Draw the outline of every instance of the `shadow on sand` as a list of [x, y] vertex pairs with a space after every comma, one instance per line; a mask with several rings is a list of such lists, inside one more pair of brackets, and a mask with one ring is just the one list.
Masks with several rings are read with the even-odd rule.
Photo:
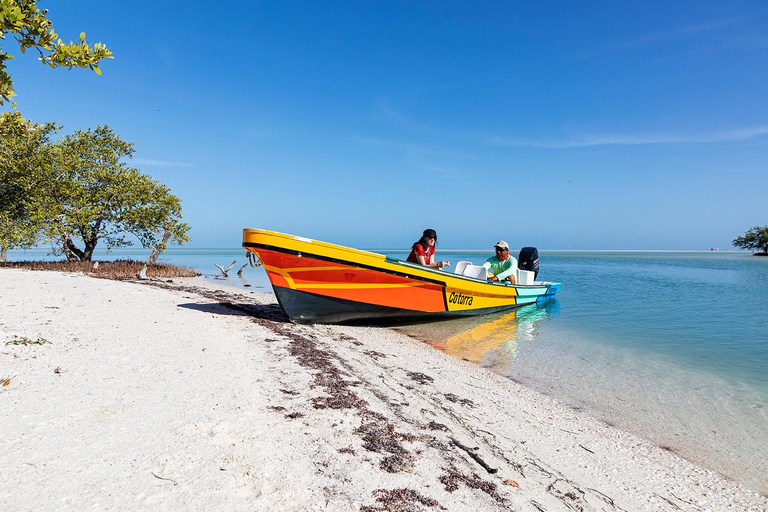
[[288, 323], [289, 319], [283, 312], [279, 305], [275, 304], [262, 305], [225, 302], [219, 302], [215, 303], [186, 303], [178, 304], [178, 307], [218, 315], [245, 315], [280, 323]]

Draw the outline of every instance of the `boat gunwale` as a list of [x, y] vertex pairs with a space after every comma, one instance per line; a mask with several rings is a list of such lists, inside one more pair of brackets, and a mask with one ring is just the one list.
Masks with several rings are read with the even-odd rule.
[[[303, 252], [324, 260], [353, 266], [357, 266], [371, 270], [381, 271], [410, 278], [417, 278], [437, 285], [450, 286], [446, 282], [433, 279], [433, 275], [442, 279], [456, 279], [476, 284], [485, 285], [496, 287], [498, 291], [516, 289], [547, 288], [545, 294], [549, 293], [549, 288], [560, 283], [542, 281], [529, 285], [515, 284], [487, 281], [472, 277], [440, 270], [401, 260], [377, 253], [284, 233], [256, 228], [243, 228], [243, 246], [247, 251], [247, 247], [262, 248], [290, 254], [296, 254]], [[303, 243], [333, 251], [343, 251], [367, 258], [384, 259], [383, 264], [404, 267], [416, 271], [417, 275], [402, 272], [402, 269], [388, 269], [382, 265], [377, 266], [322, 255], [313, 252], [301, 251], [271, 244], [261, 244], [254, 242], [246, 242], [247, 235], [254, 236], [263, 236], [284, 239], [293, 243]], [[418, 275], [425, 272], [429, 276]]]
[[243, 241], [243, 248], [265, 249], [292, 255], [305, 254], [309, 257], [335, 263], [343, 264], [375, 271], [383, 272], [408, 278], [416, 279], [433, 284], [449, 287], [460, 287], [460, 285], [449, 283], [452, 279], [495, 288], [495, 292], [510, 291], [520, 288], [528, 290], [536, 288], [546, 289], [557, 283], [545, 283], [529, 285], [495, 283], [468, 276], [446, 272], [429, 268], [422, 268], [410, 262], [399, 260], [375, 253], [368, 254], [383, 258], [385, 263], [397, 267], [402, 267], [439, 276], [440, 280], [427, 276], [416, 275], [405, 271], [405, 268], [397, 269], [387, 268], [383, 266], [376, 266], [314, 253], [267, 244]]

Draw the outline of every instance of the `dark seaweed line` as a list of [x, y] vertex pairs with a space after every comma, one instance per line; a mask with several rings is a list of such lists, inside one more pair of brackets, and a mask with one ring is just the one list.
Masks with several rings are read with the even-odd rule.
[[[192, 293], [216, 301], [219, 305], [248, 315], [252, 321], [289, 340], [289, 352], [301, 366], [314, 371], [314, 386], [324, 389], [328, 396], [314, 398], [312, 402], [315, 409], [352, 409], [361, 419], [361, 425], [354, 432], [363, 440], [363, 447], [368, 451], [385, 454], [379, 465], [380, 469], [391, 473], [410, 469], [416, 459], [400, 442], [421, 441], [442, 454], [448, 467], [443, 468], [444, 473], [439, 479], [448, 493], [458, 489], [458, 482], [485, 493], [500, 505], [508, 506], [507, 500], [499, 494], [495, 483], [483, 480], [476, 474], [467, 475], [457, 469], [452, 443], [442, 441], [426, 432], [419, 436], [397, 432], [394, 425], [384, 416], [370, 409], [367, 402], [350, 389], [364, 382], [345, 380], [333, 360], [352, 373], [352, 368], [335, 353], [319, 348], [314, 335], [303, 335], [295, 331], [309, 327], [292, 325], [277, 304], [265, 305], [251, 304], [248, 296], [190, 286], [172, 285], [156, 281], [134, 281], [140, 284]], [[605, 494], [593, 489], [582, 490], [576, 484], [553, 471], [543, 468], [538, 461], [526, 458], [525, 465], [537, 469], [551, 480], [546, 488], [547, 492], [562, 502], [566, 507], [578, 510], [589, 510], [590, 506], [585, 497], [588, 492], [613, 510], [624, 510]], [[446, 509], [437, 502], [410, 489], [376, 489], [373, 498], [382, 505], [376, 507], [364, 506], [360, 509], [371, 512], [409, 510], [418, 504]], [[425, 425], [409, 418], [400, 412], [400, 408], [377, 392], [372, 384], [366, 382], [375, 396], [390, 407], [398, 418], [419, 430], [426, 431], [442, 430], [452, 433], [445, 425], [433, 422]], [[432, 403], [447, 414], [468, 432], [474, 433], [461, 417], [432, 395]], [[422, 385], [433, 383], [433, 378], [419, 372], [406, 372], [411, 379]], [[448, 401], [471, 407], [475, 406], [471, 401], [447, 394]], [[500, 447], [480, 436], [492, 453], [505, 455]], [[335, 342], [356, 341], [349, 336], [330, 332]], [[522, 475], [522, 465], [501, 456], [510, 466]], [[368, 356], [377, 359], [383, 354], [376, 353]]]

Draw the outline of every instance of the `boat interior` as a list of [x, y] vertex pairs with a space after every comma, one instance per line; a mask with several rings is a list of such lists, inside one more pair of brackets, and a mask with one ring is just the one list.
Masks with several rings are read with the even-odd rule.
[[[454, 268], [454, 273], [478, 279], [487, 279], [488, 274], [486, 268], [480, 265], [475, 265], [469, 261], [459, 261]], [[517, 268], [517, 259], [511, 258], [514, 260], [513, 264], [516, 269], [515, 277], [516, 279], [515, 283], [522, 285], [534, 285], [535, 272], [524, 270]]]

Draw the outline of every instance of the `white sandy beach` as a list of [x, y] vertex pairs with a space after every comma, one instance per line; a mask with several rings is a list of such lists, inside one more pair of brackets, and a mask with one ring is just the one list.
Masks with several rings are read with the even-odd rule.
[[[286, 322], [272, 294], [224, 289], [201, 279], [146, 283], [108, 281], [75, 274], [0, 269], [0, 383], [8, 382], [0, 388], [0, 510], [334, 510], [397, 511], [414, 510], [629, 511], [768, 510], [768, 498], [623, 431], [568, 408], [497, 375], [444, 354], [396, 332], [380, 328], [294, 325]], [[51, 343], [21, 345], [21, 339]]]

